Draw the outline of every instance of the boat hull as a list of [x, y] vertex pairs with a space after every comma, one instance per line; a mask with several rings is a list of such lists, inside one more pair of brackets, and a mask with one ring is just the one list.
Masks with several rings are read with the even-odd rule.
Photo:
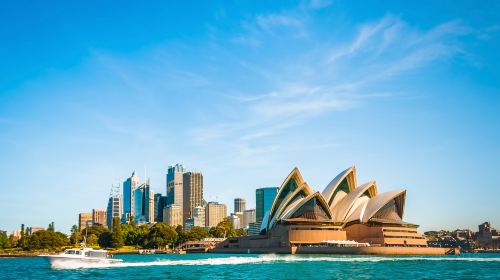
[[54, 255], [42, 255], [41, 257], [47, 258], [50, 263], [52, 268], [81, 268], [90, 267], [105, 266], [124, 262], [120, 259], [102, 258], [83, 258], [69, 257]]

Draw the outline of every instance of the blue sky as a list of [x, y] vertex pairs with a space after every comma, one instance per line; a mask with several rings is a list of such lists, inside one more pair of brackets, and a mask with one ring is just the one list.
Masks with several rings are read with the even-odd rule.
[[121, 182], [136, 169], [142, 181], [147, 175], [156, 191], [165, 193], [165, 168], [177, 162], [204, 173], [206, 199], [223, 201], [232, 207], [232, 198], [244, 196], [254, 206], [254, 189], [265, 186], [278, 186], [296, 165], [313, 189], [321, 191], [336, 174], [355, 163], [360, 183], [376, 179], [380, 191], [402, 188], [408, 189], [405, 220], [422, 225], [421, 230], [473, 228], [485, 220], [500, 228], [500, 212], [498, 175], [500, 171], [500, 51], [500, 6], [497, 1], [440, 1], [403, 1], [316, 1], [280, 1], [271, 3], [251, 1], [202, 1], [177, 4], [153, 1], [139, 4], [95, 1], [70, 2], [18, 1], [2, 4], [0, 14], [0, 169], [3, 178], [0, 190], [0, 229], [13, 230], [23, 223], [29, 226], [45, 226], [54, 220], [58, 229], [66, 231], [77, 222], [77, 213], [105, 207], [111, 184]]

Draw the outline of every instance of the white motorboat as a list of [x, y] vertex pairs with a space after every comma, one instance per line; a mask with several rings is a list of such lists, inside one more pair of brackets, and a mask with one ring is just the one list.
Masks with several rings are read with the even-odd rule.
[[62, 253], [54, 255], [39, 255], [42, 257], [47, 257], [53, 267], [58, 267], [62, 266], [66, 263], [73, 263], [78, 262], [89, 263], [110, 264], [119, 263], [124, 260], [119, 259], [115, 259], [105, 250], [98, 250], [85, 247], [81, 247], [83, 248], [67, 249]]

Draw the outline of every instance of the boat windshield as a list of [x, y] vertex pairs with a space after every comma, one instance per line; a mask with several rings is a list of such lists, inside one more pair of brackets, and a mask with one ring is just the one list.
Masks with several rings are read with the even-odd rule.
[[73, 250], [67, 250], [66, 249], [65, 254], [71, 254], [71, 255], [75, 254], [75, 251]]
[[93, 251], [89, 251], [88, 254], [89, 257], [100, 258], [106, 258], [107, 254], [106, 252]]

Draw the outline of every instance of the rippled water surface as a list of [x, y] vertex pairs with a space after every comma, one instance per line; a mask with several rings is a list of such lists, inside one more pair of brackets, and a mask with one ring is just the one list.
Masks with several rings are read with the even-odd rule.
[[94, 279], [180, 279], [319, 279], [347, 278], [378, 279], [500, 279], [500, 254], [464, 254], [460, 256], [443, 256], [433, 257], [411, 256], [406, 257], [396, 256], [350, 256], [328, 255], [233, 255], [211, 254], [195, 254], [193, 255], [122, 255], [117, 257], [124, 260], [124, 263], [107, 265], [91, 264], [84, 264], [77, 262], [70, 263], [57, 267], [51, 267], [46, 259], [40, 257], [0, 259], [0, 279], [79, 279], [83, 278]]

